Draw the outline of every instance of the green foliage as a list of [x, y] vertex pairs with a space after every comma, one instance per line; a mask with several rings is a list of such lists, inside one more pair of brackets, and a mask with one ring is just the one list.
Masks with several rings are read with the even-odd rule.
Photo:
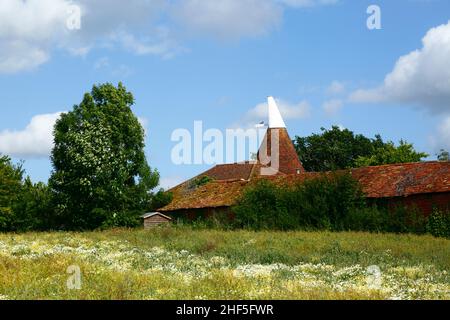
[[438, 161], [446, 162], [450, 161], [450, 153], [447, 151], [443, 149], [441, 149], [439, 154], [437, 155]]
[[364, 207], [365, 203], [364, 195], [358, 182], [347, 173], [342, 174], [334, 173], [329, 175], [325, 175], [315, 179], [307, 180], [304, 183], [298, 184], [294, 192], [294, 199], [298, 199], [293, 208], [297, 208], [302, 224], [315, 229], [340, 230], [344, 230], [344, 226], [343, 221], [353, 209]]
[[436, 237], [443, 237], [450, 238], [450, 211], [445, 212], [441, 210], [435, 209], [434, 211], [428, 219], [428, 222], [426, 228], [428, 233], [429, 233]]
[[20, 231], [47, 230], [51, 228], [53, 220], [53, 210], [51, 209], [52, 195], [48, 187], [42, 183], [33, 184], [29, 177], [23, 180], [24, 172], [22, 168], [22, 164], [14, 165], [8, 156], [4, 156], [0, 158], [0, 231]]
[[156, 193], [154, 194], [150, 202], [149, 210], [151, 211], [155, 211], [159, 209], [164, 207], [172, 202], [173, 198], [173, 194], [171, 192], [167, 192], [163, 189], [161, 189]]
[[116, 87], [111, 84], [95, 86], [90, 93], [85, 94], [83, 101], [70, 112], [62, 115], [56, 124], [54, 130], [55, 144], [51, 158], [54, 168], [49, 184], [55, 195], [60, 226], [69, 229], [93, 229], [104, 226], [127, 226], [138, 222], [139, 212], [143, 212], [148, 205], [151, 195], [150, 190], [157, 186], [159, 178], [158, 173], [151, 170], [147, 163], [144, 151], [144, 130], [130, 108], [134, 103], [134, 97], [121, 83]]
[[13, 208], [14, 204], [17, 200], [21, 190], [23, 174], [22, 164], [14, 165], [8, 156], [0, 156], [0, 231], [6, 231], [11, 230], [15, 217]]
[[400, 206], [394, 207], [369, 205], [358, 183], [347, 173], [333, 173], [305, 181], [293, 187], [280, 186], [264, 179], [246, 190], [238, 203], [233, 209], [236, 215], [235, 227], [257, 230], [265, 229], [276, 230], [318, 230], [341, 231], [357, 231], [403, 233], [424, 234], [426, 230], [427, 220], [421, 211], [414, 207]]
[[384, 142], [380, 135], [376, 135], [374, 139], [370, 139], [360, 134], [355, 134], [351, 131], [347, 129], [341, 129], [334, 125], [331, 130], [322, 129], [322, 134], [313, 134], [307, 137], [296, 137], [294, 143], [301, 162], [307, 171], [318, 172], [330, 171], [358, 167], [398, 163], [417, 162], [429, 155], [415, 151], [412, 144], [402, 141], [398, 147], [392, 142]]
[[344, 229], [349, 231], [354, 230], [354, 231], [375, 232], [379, 233], [382, 232], [388, 232], [389, 218], [389, 212], [386, 210], [382, 210], [375, 206], [369, 206], [367, 207], [359, 208], [355, 208], [349, 212], [347, 216], [343, 220]]
[[289, 225], [297, 225], [295, 217], [291, 223], [285, 223], [288, 218], [286, 215], [287, 208], [279, 188], [271, 182], [266, 180], [261, 180], [255, 185], [245, 191], [244, 195], [233, 209], [236, 215], [236, 219], [235, 222], [237, 226], [255, 230], [268, 229], [287, 229]]
[[419, 162], [424, 158], [428, 157], [428, 154], [420, 152], [415, 152], [413, 145], [401, 140], [399, 146], [397, 146], [392, 142], [385, 143], [381, 146], [374, 149], [374, 153], [369, 156], [361, 156], [356, 159], [355, 164], [356, 167], [363, 167], [380, 165], [389, 164], [404, 163]]
[[355, 159], [361, 156], [369, 156], [371, 152], [373, 142], [362, 135], [356, 135], [351, 131], [347, 129], [341, 130], [338, 126], [333, 126], [331, 130], [327, 130], [321, 127], [322, 134], [313, 134], [307, 137], [296, 137], [294, 143], [301, 162], [307, 171], [318, 172], [331, 171], [353, 167]]
[[364, 206], [364, 196], [358, 183], [348, 174], [332, 174], [306, 181], [293, 187], [278, 186], [269, 181], [263, 180], [247, 190], [233, 210], [236, 214], [236, 220], [237, 226], [253, 229], [269, 229], [288, 230], [301, 228], [306, 229], [345, 230], [345, 219], [353, 210]]
[[197, 188], [201, 186], [205, 185], [213, 181], [214, 181], [214, 179], [208, 176], [204, 175], [202, 176], [197, 178], [192, 181], [191, 180], [190, 186], [193, 188]]
[[389, 215], [389, 218], [386, 223], [385, 231], [395, 233], [405, 233], [424, 234], [426, 231], [426, 226], [427, 220], [423, 213], [417, 207], [411, 206], [399, 205], [393, 208], [388, 208], [386, 209]]
[[51, 190], [43, 183], [33, 184], [28, 176], [25, 180], [13, 208], [15, 215], [11, 230], [24, 232], [25, 231], [43, 231], [51, 229], [55, 224]]

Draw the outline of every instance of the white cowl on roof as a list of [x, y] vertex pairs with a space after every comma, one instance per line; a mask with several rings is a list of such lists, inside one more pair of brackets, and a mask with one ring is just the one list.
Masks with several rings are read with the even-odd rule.
[[275, 128], [286, 128], [285, 122], [284, 121], [282, 117], [276, 102], [274, 98], [270, 96], [269, 98], [268, 96], [269, 116], [269, 127], [270, 129]]

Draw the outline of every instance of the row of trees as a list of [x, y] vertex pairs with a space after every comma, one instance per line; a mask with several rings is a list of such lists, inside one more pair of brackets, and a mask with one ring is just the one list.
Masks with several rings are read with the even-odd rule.
[[[349, 130], [335, 126], [329, 130], [322, 128], [321, 134], [315, 134], [305, 137], [296, 137], [294, 143], [302, 164], [307, 171], [320, 172], [331, 171], [351, 168], [381, 165], [388, 164], [418, 162], [430, 155], [423, 152], [419, 152], [414, 149], [413, 145], [405, 141], [401, 140], [397, 147], [392, 141], [385, 142], [380, 135], [376, 135], [374, 139], [368, 138], [360, 134], [356, 134]], [[445, 160], [445, 150], [439, 156], [440, 160]]]
[[94, 86], [91, 92], [86, 94], [79, 105], [75, 105], [72, 111], [62, 115], [55, 125], [54, 132], [54, 147], [51, 157], [53, 169], [48, 185], [40, 183], [34, 185], [29, 178], [24, 178], [24, 172], [21, 164], [15, 166], [7, 156], [0, 157], [0, 231], [20, 231], [58, 229], [73, 230], [83, 230], [112, 227], [132, 227], [138, 225], [140, 215], [146, 211], [165, 204], [171, 198], [161, 190], [155, 195], [152, 191], [159, 183], [159, 173], [148, 166], [144, 150], [144, 130], [130, 108], [134, 103], [133, 95], [120, 83], [117, 87], [110, 84]]

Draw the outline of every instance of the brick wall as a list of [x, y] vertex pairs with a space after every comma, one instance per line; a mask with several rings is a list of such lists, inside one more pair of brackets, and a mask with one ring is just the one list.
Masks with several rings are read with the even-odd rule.
[[394, 207], [398, 205], [405, 205], [411, 207], [416, 207], [423, 212], [425, 216], [430, 215], [435, 207], [445, 210], [450, 209], [450, 192], [446, 193], [438, 193], [424, 194], [414, 195], [402, 198], [380, 199], [381, 202], [386, 203], [391, 207]]

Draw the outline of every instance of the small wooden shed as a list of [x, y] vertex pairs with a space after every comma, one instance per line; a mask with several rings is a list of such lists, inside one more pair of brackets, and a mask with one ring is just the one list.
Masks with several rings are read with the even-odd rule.
[[158, 212], [153, 212], [151, 213], [147, 213], [142, 216], [142, 217], [144, 221], [144, 228], [147, 229], [153, 228], [157, 226], [171, 223], [172, 219], [170, 217]]

